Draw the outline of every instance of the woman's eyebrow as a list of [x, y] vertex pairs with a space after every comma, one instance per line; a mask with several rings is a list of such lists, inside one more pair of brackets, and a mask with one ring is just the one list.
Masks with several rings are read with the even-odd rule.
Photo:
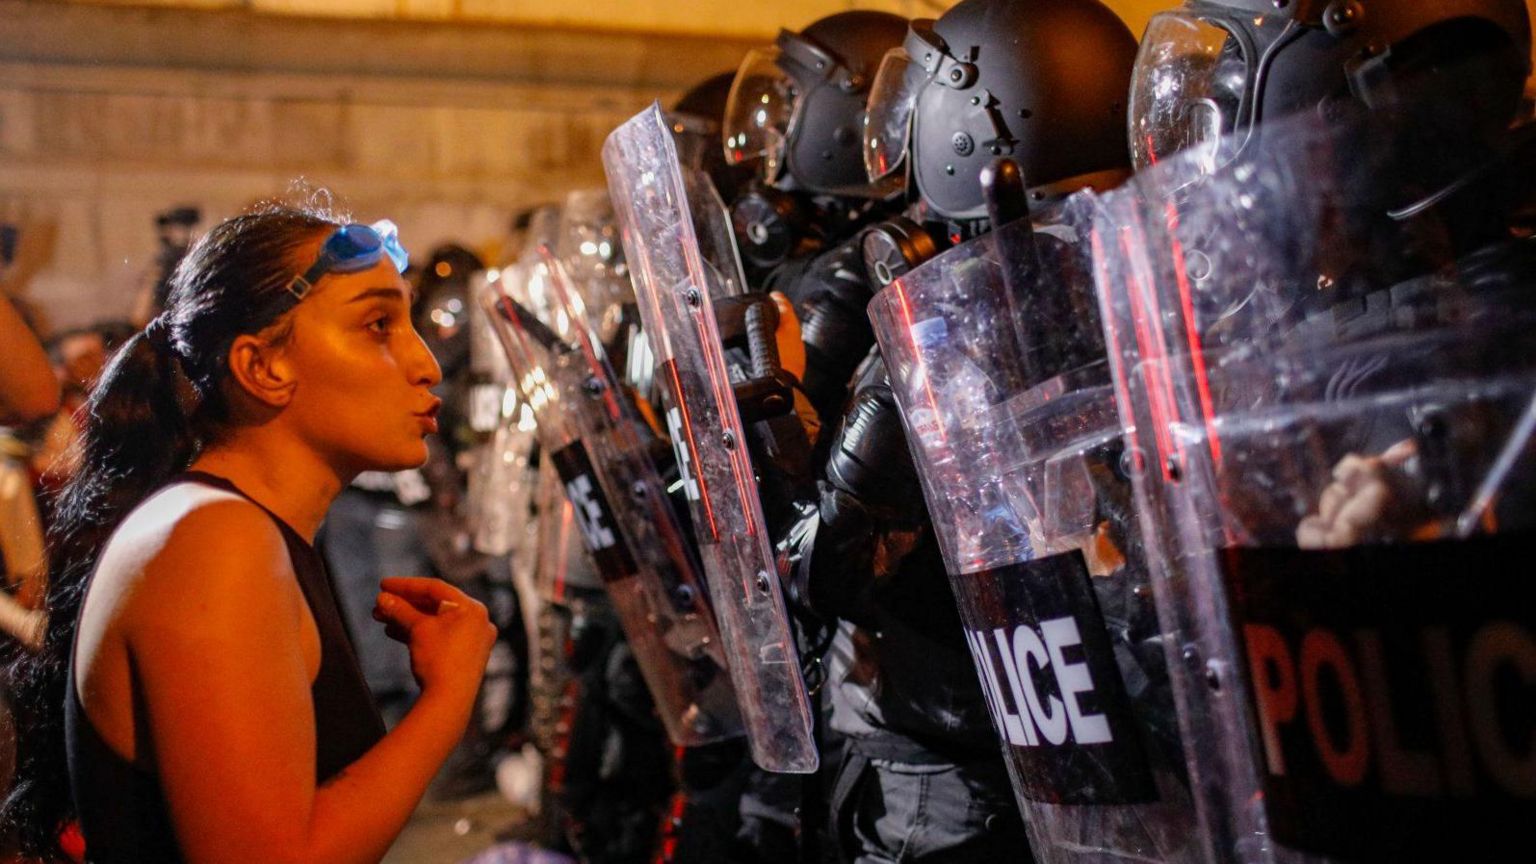
[[410, 297], [410, 292], [406, 289], [399, 286], [383, 286], [365, 289], [347, 300], [347, 305], [376, 298], [395, 299], [403, 300], [409, 305]]

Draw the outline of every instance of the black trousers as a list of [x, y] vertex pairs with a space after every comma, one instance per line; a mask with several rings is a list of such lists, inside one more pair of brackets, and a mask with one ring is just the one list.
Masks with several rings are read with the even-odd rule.
[[909, 764], [870, 758], [850, 750], [839, 772], [832, 796], [832, 817], [841, 859], [846, 864], [956, 864], [973, 861], [988, 864], [1029, 864], [1032, 859], [1024, 827], [1002, 763], [952, 764]]

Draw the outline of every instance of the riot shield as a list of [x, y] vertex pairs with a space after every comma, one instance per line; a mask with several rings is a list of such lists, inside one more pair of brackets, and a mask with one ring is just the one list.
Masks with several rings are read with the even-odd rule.
[[497, 316], [495, 325], [535, 419], [544, 457], [557, 474], [575, 524], [593, 560], [671, 739], [679, 746], [694, 746], [742, 734], [740, 721], [725, 662], [694, 564], [661, 482], [626, 407], [626, 395], [589, 335], [582, 303], [566, 285], [562, 270], [546, 248], [532, 263], [537, 270], [534, 283], [551, 315], [552, 327], [511, 296], [490, 294], [483, 298]]
[[486, 449], [477, 459], [468, 488], [468, 519], [473, 530], [473, 542], [476, 550], [489, 556], [512, 555], [516, 566], [522, 566], [534, 542], [528, 534], [526, 515], [532, 503], [536, 484], [531, 458], [535, 444], [531, 410], [515, 397], [515, 391], [509, 388], [503, 399], [511, 404]]
[[[512, 555], [514, 568], [531, 566], [531, 552], [535, 540], [527, 533], [528, 513], [533, 502], [537, 476], [530, 462], [535, 441], [531, 411], [519, 397], [499, 344], [480, 304], [471, 302], [471, 365], [483, 370], [486, 378], [477, 392], [472, 413], [489, 413], [493, 419], [492, 439], [480, 449], [468, 478], [466, 513], [476, 550], [489, 555]], [[470, 285], [471, 297], [481, 296], [491, 284], [513, 273], [493, 269], [476, 274]], [[497, 361], [484, 356], [492, 352], [501, 358]]]
[[612, 345], [634, 304], [634, 295], [612, 204], [607, 189], [576, 190], [568, 195], [562, 208], [559, 232], [555, 242], [549, 246], [558, 260], [576, 301], [584, 308], [590, 330], [596, 335], [599, 346]]
[[1122, 438], [1098, 331], [1086, 229], [1093, 202], [1086, 192], [1055, 213], [1012, 223], [948, 251], [903, 276], [875, 296], [869, 308], [974, 659], [1038, 862], [1122, 861], [1191, 862], [1203, 860], [1139, 533], [1123, 464]]
[[[511, 555], [513, 573], [530, 573], [535, 566], [535, 538], [530, 532], [529, 508], [535, 501], [537, 474], [532, 462], [536, 444], [532, 411], [520, 396], [486, 310], [472, 299], [469, 305], [470, 361], [479, 383], [471, 394], [472, 416], [488, 418], [495, 424], [490, 442], [481, 449], [469, 478], [466, 507], [475, 549], [488, 555]], [[560, 209], [548, 204], [535, 210], [517, 251], [519, 257], [502, 268], [491, 268], [474, 275], [470, 287], [470, 298], [479, 298], [488, 290], [506, 291], [518, 296], [527, 296], [533, 272], [534, 251], [543, 243], [551, 242], [559, 229]], [[486, 428], [472, 419], [472, 428]]]
[[600, 590], [601, 582], [590, 554], [583, 543], [573, 506], [565, 494], [563, 483], [552, 460], [544, 459], [538, 469], [536, 532], [538, 548], [534, 584], [537, 600], [535, 607], [565, 604], [572, 590], [581, 591]]
[[1510, 240], [1500, 200], [1530, 191], [1529, 174], [1512, 190], [1507, 162], [1438, 190], [1424, 188], [1425, 168], [1457, 158], [1436, 148], [1466, 144], [1465, 129], [1438, 138], [1371, 118], [1308, 115], [1266, 128], [1232, 163], [1210, 175], [1198, 161], [1165, 162], [1106, 197], [1092, 237], [1119, 412], [1134, 431], [1133, 479], [1204, 824], [1219, 833], [1224, 861], [1433, 860], [1524, 858], [1536, 794], [1530, 686], [1536, 667], [1536, 605], [1525, 566], [1536, 491], [1536, 359], [1531, 246]]
[[744, 436], [715, 322], [712, 298], [741, 294], [744, 284], [724, 208], [705, 175], [680, 168], [671, 130], [658, 104], [615, 129], [603, 146], [603, 159], [642, 318], [656, 362], [671, 436], [685, 479], [685, 489], [715, 611], [757, 765], [775, 772], [812, 772], [818, 764], [810, 709]]
[[[561, 406], [586, 443], [593, 471], [612, 509], [612, 519], [626, 539], [639, 569], [656, 577], [647, 587], [650, 593], [614, 598], [622, 610], [634, 605], [634, 619], [650, 621], [672, 652], [692, 660], [709, 661], [706, 667], [694, 671], [695, 681], [708, 681], [721, 692], [710, 704], [720, 719], [712, 725], [723, 730], [720, 737], [741, 733], [723, 650], [707, 603], [703, 577], [640, 432], [645, 428], [618, 376], [607, 361], [580, 296], [570, 289], [559, 264], [546, 250], [542, 253], [553, 301], [571, 323], [567, 331], [569, 350], [552, 359], [562, 391]], [[723, 697], [729, 709], [713, 705]]]
[[573, 675], [565, 650], [569, 620], [567, 578], [573, 569], [589, 568], [584, 550], [577, 539], [571, 507], [561, 492], [558, 478], [551, 466], [542, 466], [538, 472], [538, 511], [536, 520], [537, 540], [532, 592], [519, 588], [525, 625], [530, 636], [530, 730], [535, 744], [543, 754], [551, 755], [556, 747], [559, 703], [571, 686]]

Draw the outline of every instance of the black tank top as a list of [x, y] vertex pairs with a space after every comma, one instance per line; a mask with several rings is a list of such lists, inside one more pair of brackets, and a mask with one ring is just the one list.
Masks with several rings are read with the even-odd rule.
[[[169, 818], [165, 798], [156, 776], [117, 755], [95, 730], [84, 711], [76, 689], [71, 656], [65, 708], [65, 732], [70, 780], [91, 864], [182, 861]], [[320, 668], [311, 690], [316, 724], [316, 782], [325, 783], [373, 747], [384, 735], [385, 728], [364, 680], [351, 642], [338, 608], [333, 585], [316, 550], [281, 519], [262, 506], [280, 529], [288, 550], [292, 566], [318, 630], [322, 652]], [[233, 492], [261, 506], [226, 479], [199, 472], [185, 472], [165, 485], [194, 482]]]

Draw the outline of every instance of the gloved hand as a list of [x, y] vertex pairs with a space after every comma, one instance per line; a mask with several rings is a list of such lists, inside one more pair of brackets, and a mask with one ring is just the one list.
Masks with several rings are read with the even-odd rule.
[[[775, 335], [781, 369], [790, 375], [798, 382], [805, 378], [807, 364], [806, 348], [803, 338], [801, 324], [794, 307], [788, 296], [777, 290], [769, 294], [778, 310], [778, 324]], [[805, 430], [807, 441], [814, 447], [821, 433], [821, 419], [800, 387], [793, 391], [793, 411]]]
[[883, 360], [873, 350], [860, 369], [853, 397], [830, 450], [825, 473], [831, 489], [822, 494], [823, 521], [856, 506], [874, 520], [909, 527], [926, 521], [926, 510], [919, 480]]
[[827, 427], [845, 410], [850, 380], [875, 341], [866, 311], [872, 292], [857, 243], [851, 241], [820, 256], [799, 277], [793, 291], [804, 341], [805, 370], [801, 378], [810, 401]]
[[775, 335], [780, 367], [798, 381], [803, 379], [806, 369], [806, 354], [800, 320], [790, 299], [783, 292], [774, 291], [768, 293], [778, 312], [778, 319]]

